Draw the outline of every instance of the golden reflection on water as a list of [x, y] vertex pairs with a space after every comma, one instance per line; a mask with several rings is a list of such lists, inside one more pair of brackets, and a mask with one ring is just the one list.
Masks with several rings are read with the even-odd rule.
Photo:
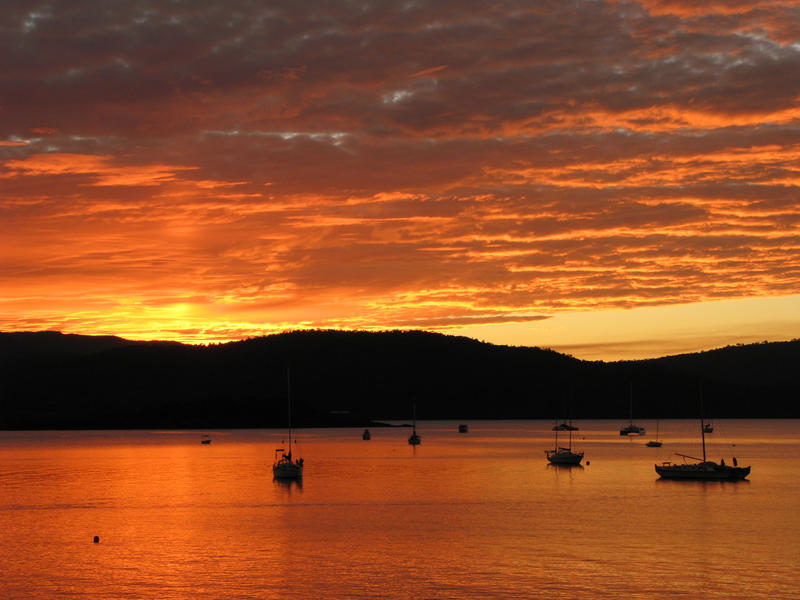
[[548, 422], [472, 422], [468, 434], [457, 434], [456, 423], [420, 423], [421, 446], [408, 446], [405, 428], [372, 428], [372, 441], [362, 441], [360, 428], [299, 431], [297, 455], [306, 458], [305, 476], [299, 483], [272, 480], [273, 448], [280, 446], [281, 431], [213, 431], [211, 445], [201, 445], [195, 432], [0, 432], [0, 557], [2, 598], [477, 598], [664, 598], [790, 598], [797, 586], [796, 556], [800, 555], [800, 522], [795, 505], [800, 488], [794, 475], [800, 465], [799, 421], [720, 421], [708, 445], [710, 458], [733, 455], [754, 468], [749, 482], [665, 482], [656, 477], [652, 464], [673, 458], [674, 452], [697, 453], [693, 422], [661, 421], [662, 448], [645, 448], [648, 437], [619, 439], [617, 422], [583, 422], [573, 442], [586, 453], [586, 466], [569, 468], [547, 465], [543, 451], [554, 443]]

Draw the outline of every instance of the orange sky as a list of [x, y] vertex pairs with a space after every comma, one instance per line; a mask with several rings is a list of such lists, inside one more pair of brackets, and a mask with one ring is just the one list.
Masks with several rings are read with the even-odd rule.
[[79, 0], [56, 4], [28, 0], [6, 2], [0, 30], [0, 331], [41, 330], [192, 342], [224, 341], [294, 328], [429, 329], [503, 343], [548, 346], [580, 357], [609, 359], [653, 356], [735, 343], [800, 338], [800, 9], [796, 3], [776, 0], [697, 3], [679, 0], [632, 2], [381, 2], [345, 3], [121, 2], [102, 12]]

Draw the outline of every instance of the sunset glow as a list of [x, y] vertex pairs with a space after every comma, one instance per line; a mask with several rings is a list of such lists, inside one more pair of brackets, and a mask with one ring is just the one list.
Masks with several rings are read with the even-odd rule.
[[35, 1], [4, 3], [0, 60], [0, 331], [48, 330], [197, 343], [221, 342], [297, 328], [422, 329], [461, 334], [496, 343], [553, 347], [580, 357], [609, 359], [654, 356], [735, 343], [800, 338], [800, 6], [775, 0], [697, 3], [679, 0], [628, 2], [289, 3], [277, 5], [242, 2], [121, 3], [100, 12], [79, 1], [55, 4]]

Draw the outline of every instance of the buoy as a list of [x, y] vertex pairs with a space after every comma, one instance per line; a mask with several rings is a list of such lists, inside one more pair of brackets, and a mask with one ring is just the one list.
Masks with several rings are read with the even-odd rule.
[[587, 467], [588, 466], [590, 465], [590, 461], [587, 460], [586, 463]]
[[93, 541], [93, 542], [97, 544], [98, 542], [99, 544], [99, 536], [94, 536]]

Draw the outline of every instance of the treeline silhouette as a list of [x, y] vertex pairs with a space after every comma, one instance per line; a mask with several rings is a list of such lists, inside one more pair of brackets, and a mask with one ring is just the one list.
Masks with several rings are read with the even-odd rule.
[[800, 340], [728, 347], [711, 351], [638, 361], [586, 362], [547, 349], [493, 345], [468, 338], [416, 331], [359, 332], [327, 331], [299, 331], [210, 346], [194, 346], [168, 342], [136, 342], [113, 337], [66, 335], [56, 332], [0, 333], [0, 428], [23, 429], [70, 428], [187, 428], [282, 427], [287, 423], [287, 391], [290, 381], [293, 419], [296, 426], [361, 426], [384, 420], [409, 420], [413, 401], [419, 419], [454, 419], [627, 418], [632, 397], [634, 418], [698, 417], [701, 386], [706, 417], [799, 417], [800, 381], [796, 373], [800, 360]]

